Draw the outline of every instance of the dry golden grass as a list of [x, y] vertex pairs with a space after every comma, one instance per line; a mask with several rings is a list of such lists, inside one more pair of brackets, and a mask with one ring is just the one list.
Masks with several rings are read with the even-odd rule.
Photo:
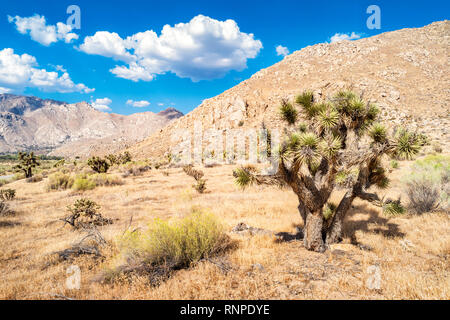
[[[273, 236], [264, 235], [248, 236], [232, 235], [238, 242], [238, 248], [219, 259], [219, 263], [227, 263], [231, 269], [227, 272], [212, 261], [201, 261], [190, 269], [177, 271], [174, 276], [158, 287], [152, 287], [145, 276], [137, 276], [130, 281], [117, 281], [112, 284], [93, 282], [94, 278], [112, 263], [116, 250], [114, 243], [127, 227], [132, 216], [132, 228], [143, 227], [153, 218], [168, 218], [184, 216], [195, 206], [207, 208], [221, 218], [229, 229], [240, 222], [277, 232], [293, 232], [301, 220], [297, 211], [297, 198], [291, 191], [267, 187], [252, 187], [243, 192], [234, 185], [231, 165], [203, 169], [207, 183], [207, 192], [199, 194], [192, 189], [192, 178], [186, 175], [181, 168], [166, 169], [168, 176], [160, 170], [152, 170], [140, 176], [126, 178], [123, 186], [99, 187], [83, 194], [101, 205], [103, 216], [116, 219], [113, 225], [99, 227], [103, 235], [113, 246], [104, 251], [105, 259], [94, 259], [88, 256], [80, 257], [71, 262], [60, 262], [50, 253], [69, 247], [83, 236], [58, 220], [66, 214], [66, 207], [82, 196], [71, 191], [45, 192], [46, 179], [37, 183], [14, 182], [7, 187], [17, 189], [17, 199], [12, 204], [18, 213], [14, 216], [0, 218], [0, 299], [53, 299], [59, 295], [79, 299], [450, 299], [449, 261], [450, 249], [450, 219], [448, 213], [431, 213], [420, 216], [408, 215], [392, 218], [383, 216], [378, 208], [356, 200], [345, 228], [345, 239], [322, 254], [306, 251], [300, 240], [277, 242]], [[81, 290], [70, 290], [65, 288], [66, 268], [73, 264], [80, 266], [82, 273]], [[368, 289], [366, 282], [371, 275], [367, 268], [373, 265], [379, 266], [381, 273], [381, 288], [377, 290]], [[407, 169], [410, 163], [402, 162], [399, 169], [391, 173], [394, 179]], [[397, 181], [388, 192], [390, 196], [400, 191]]]

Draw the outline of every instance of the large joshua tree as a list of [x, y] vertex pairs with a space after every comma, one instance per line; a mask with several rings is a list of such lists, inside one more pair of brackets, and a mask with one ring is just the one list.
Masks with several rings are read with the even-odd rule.
[[[284, 140], [279, 149], [278, 166], [274, 175], [261, 175], [250, 167], [242, 167], [234, 172], [237, 184], [243, 187], [252, 184], [273, 184], [290, 187], [298, 197], [299, 202], [298, 209], [304, 222], [304, 244], [307, 249], [322, 252], [328, 244], [340, 241], [342, 234], [343, 221], [354, 199], [359, 198], [381, 206], [385, 204], [376, 193], [367, 191], [372, 186], [385, 189], [389, 182], [381, 163], [382, 156], [386, 155], [397, 158], [410, 158], [418, 152], [421, 144], [422, 135], [398, 128], [388, 135], [388, 130], [377, 121], [379, 110], [374, 104], [365, 101], [351, 91], [340, 91], [330, 99], [318, 101], [312, 92], [305, 92], [298, 96], [293, 103], [282, 99], [280, 110], [281, 116], [287, 123]], [[339, 183], [346, 191], [338, 204], [329, 203], [330, 195]], [[299, 123], [301, 112], [303, 116], [304, 122]]]

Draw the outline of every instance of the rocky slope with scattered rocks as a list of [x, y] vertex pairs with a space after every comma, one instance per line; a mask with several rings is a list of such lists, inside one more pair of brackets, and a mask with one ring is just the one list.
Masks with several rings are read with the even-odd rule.
[[260, 128], [263, 122], [269, 128], [280, 127], [279, 108], [281, 98], [292, 99], [297, 94], [305, 90], [313, 90], [317, 96], [325, 98], [341, 89], [351, 89], [380, 106], [382, 119], [393, 126], [406, 124], [413, 128], [419, 128], [432, 139], [439, 141], [445, 151], [450, 144], [449, 128], [450, 124], [450, 76], [449, 59], [450, 37], [450, 21], [444, 20], [419, 28], [402, 29], [355, 41], [344, 41], [333, 43], [323, 43], [306, 47], [287, 56], [280, 62], [268, 68], [260, 70], [249, 79], [215, 97], [206, 100], [190, 113], [178, 119], [143, 141], [128, 149], [138, 158], [162, 156], [180, 142], [175, 137], [179, 129], [192, 129], [196, 121], [200, 121], [203, 129]]
[[71, 157], [79, 156], [84, 157], [96, 153], [113, 152], [124, 148], [143, 139], [166, 125], [171, 121], [182, 116], [180, 112], [172, 108], [167, 109], [159, 113], [147, 112], [133, 114], [128, 116], [102, 112], [95, 109], [86, 102], [71, 104], [53, 100], [44, 100], [36, 97], [22, 96], [7, 94], [0, 94], [0, 153], [16, 152], [22, 150], [32, 150], [44, 152], [52, 151], [49, 154]]

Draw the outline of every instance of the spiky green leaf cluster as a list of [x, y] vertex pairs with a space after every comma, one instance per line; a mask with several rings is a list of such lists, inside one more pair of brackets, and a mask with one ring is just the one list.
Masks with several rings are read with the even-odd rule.
[[372, 138], [375, 143], [383, 143], [386, 141], [387, 137], [387, 131], [385, 127], [382, 124], [378, 123], [373, 123], [368, 130], [368, 135]]
[[329, 220], [333, 215], [337, 208], [337, 205], [331, 202], [327, 202], [324, 208], [322, 213], [325, 220]]
[[404, 214], [406, 210], [405, 209], [401, 203], [400, 200], [396, 200], [396, 201], [389, 202], [384, 204], [383, 207], [383, 212], [384, 214], [393, 216], [398, 215]]
[[412, 133], [402, 128], [402, 129], [398, 130], [394, 137], [395, 141], [395, 147], [393, 151], [393, 156], [398, 159], [402, 160], [404, 159], [408, 160], [413, 158], [420, 150], [420, 141], [419, 137], [416, 133]]
[[237, 185], [243, 189], [250, 185], [254, 182], [254, 178], [252, 174], [249, 169], [243, 167], [239, 168], [238, 168], [233, 171], [233, 177], [234, 175], [236, 185]]
[[280, 108], [280, 111], [282, 118], [290, 124], [294, 124], [297, 120], [298, 116], [298, 112], [293, 105], [286, 100], [282, 100]]

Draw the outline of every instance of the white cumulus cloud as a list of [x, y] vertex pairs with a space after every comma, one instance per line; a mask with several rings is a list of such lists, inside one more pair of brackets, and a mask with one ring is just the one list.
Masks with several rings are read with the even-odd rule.
[[143, 100], [139, 101], [135, 101], [130, 99], [128, 100], [127, 100], [126, 104], [129, 105], [133, 106], [134, 107], [145, 107], [150, 105], [150, 102]]
[[350, 33], [352, 34], [343, 34], [337, 33], [331, 37], [331, 43], [338, 42], [344, 40], [355, 40], [360, 38], [361, 36], [357, 34], [354, 32]]
[[278, 45], [276, 48], [277, 55], [280, 56], [280, 55], [283, 56], [287, 56], [289, 54], [289, 50], [288, 48], [281, 45]]
[[253, 39], [255, 35], [241, 32], [235, 20], [220, 21], [199, 14], [187, 23], [178, 23], [173, 26], [165, 25], [162, 30], [160, 35], [151, 30], [140, 32], [122, 39], [118, 34], [105, 31], [100, 31], [91, 36], [86, 37], [80, 46], [80, 50], [90, 54], [102, 55], [125, 63], [110, 70], [115, 76], [135, 81], [152, 81], [156, 75], [171, 72], [182, 78], [189, 78], [195, 81], [218, 78], [224, 76], [228, 71], [233, 70], [241, 71], [247, 67], [247, 59], [255, 58], [262, 47], [261, 41]]
[[101, 98], [97, 99], [93, 102], [91, 102], [91, 106], [96, 109], [100, 111], [111, 111], [111, 109], [109, 106], [112, 102], [112, 100], [108, 98], [104, 97], [106, 98]]
[[66, 43], [70, 43], [73, 39], [78, 39], [78, 35], [72, 32], [72, 27], [61, 22], [59, 22], [55, 25], [47, 25], [45, 17], [35, 14], [34, 16], [28, 17], [23, 17], [17, 16], [13, 17], [8, 15], [8, 21], [15, 24], [17, 30], [22, 34], [29, 34], [33, 40], [38, 42], [43, 45], [47, 46], [55, 42], [62, 40]]
[[39, 68], [37, 61], [33, 56], [27, 54], [17, 55], [12, 48], [6, 48], [0, 51], [0, 87], [2, 87], [2, 91], [21, 91], [27, 87], [37, 88], [43, 91], [52, 92], [59, 92], [63, 93], [72, 92], [90, 93], [95, 90], [89, 88], [83, 84], [75, 84], [71, 79], [67, 72], [60, 73]]

